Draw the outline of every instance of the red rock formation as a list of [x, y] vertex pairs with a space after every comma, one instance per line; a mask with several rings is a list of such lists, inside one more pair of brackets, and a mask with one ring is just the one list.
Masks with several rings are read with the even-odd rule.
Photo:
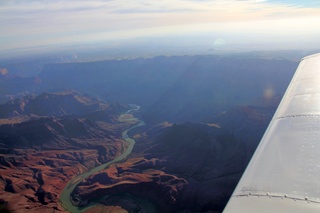
[[[68, 181], [72, 179], [75, 175], [83, 173], [92, 168], [111, 160], [120, 155], [127, 148], [127, 143], [122, 140], [121, 133], [132, 124], [118, 122], [117, 117], [120, 111], [125, 109], [125, 107], [106, 104], [98, 102], [92, 104], [92, 99], [72, 92], [72, 94], [44, 94], [33, 99], [41, 102], [32, 105], [36, 106], [53, 103], [50, 108], [44, 108], [41, 112], [47, 110], [45, 115], [29, 115], [21, 116], [22, 113], [31, 112], [30, 103], [19, 100], [13, 101], [11, 110], [15, 109], [19, 111], [15, 117], [0, 119], [0, 201], [7, 204], [9, 208], [15, 212], [51, 212], [55, 210], [64, 211], [58, 204], [59, 195]], [[77, 108], [79, 115], [64, 116], [71, 112], [65, 109], [61, 103], [62, 99], [67, 102], [71, 100], [75, 105], [82, 106]], [[53, 117], [53, 112], [67, 112], [60, 117]], [[43, 99], [49, 99], [47, 103]], [[9, 114], [13, 116], [12, 110]], [[0, 107], [5, 108], [5, 104]], [[27, 111], [26, 106], [29, 106]]]
[[140, 157], [134, 157], [129, 159], [125, 162], [110, 166], [109, 168], [91, 176], [80, 183], [73, 193], [73, 197], [77, 197], [80, 201], [78, 204], [86, 203], [90, 200], [108, 195], [127, 193], [140, 197], [146, 198], [154, 203], [159, 209], [166, 210], [166, 212], [170, 212], [173, 210], [173, 206], [176, 202], [177, 195], [187, 183], [186, 179], [180, 178], [174, 175], [168, 174], [160, 170], [153, 169], [158, 162], [157, 158], [148, 160]]

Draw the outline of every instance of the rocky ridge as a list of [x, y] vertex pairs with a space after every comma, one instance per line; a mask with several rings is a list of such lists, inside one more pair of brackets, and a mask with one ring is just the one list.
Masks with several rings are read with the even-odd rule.
[[98, 197], [127, 193], [151, 201], [159, 212], [197, 212], [222, 211], [233, 190], [244, 170], [263, 134], [274, 112], [275, 107], [264, 108], [264, 107], [243, 106], [237, 107], [218, 116], [210, 123], [196, 123], [174, 124], [165, 123], [158, 125], [141, 127], [132, 131], [130, 135], [137, 141], [134, 152], [126, 162], [120, 163], [89, 177], [80, 183], [73, 193], [72, 197], [79, 201], [78, 205], [83, 205]]
[[59, 93], [44, 93], [38, 96], [30, 96], [8, 102], [0, 106], [1, 110], [0, 129], [0, 189], [0, 199], [6, 202], [9, 208], [15, 212], [51, 212], [55, 210], [64, 211], [58, 204], [59, 194], [69, 180], [73, 177], [110, 160], [121, 154], [127, 145], [121, 138], [122, 131], [132, 124], [118, 122], [118, 116], [127, 110], [129, 106], [117, 104], [111, 104], [86, 96], [74, 91], [68, 91]]

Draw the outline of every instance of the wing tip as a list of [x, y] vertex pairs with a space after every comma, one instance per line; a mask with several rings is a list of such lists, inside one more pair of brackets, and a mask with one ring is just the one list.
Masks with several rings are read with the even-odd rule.
[[316, 57], [320, 57], [320, 53], [316, 53], [316, 54], [309, 55], [302, 58], [301, 61], [311, 58]]

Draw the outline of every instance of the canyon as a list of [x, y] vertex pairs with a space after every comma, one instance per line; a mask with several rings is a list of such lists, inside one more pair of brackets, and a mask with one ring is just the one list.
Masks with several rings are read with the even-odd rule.
[[[15, 212], [65, 212], [64, 200], [71, 198], [74, 208], [89, 212], [101, 211], [112, 212], [221, 212], [243, 172], [271, 119], [286, 87], [292, 76], [298, 62], [292, 60], [243, 56], [202, 56], [161, 56], [148, 59], [134, 59], [91, 62], [45, 64], [41, 72], [33, 76], [25, 77], [10, 73], [10, 69], [3, 68], [0, 77], [0, 207], [4, 206]], [[73, 189], [64, 194], [71, 181]], [[134, 140], [135, 144], [130, 148], [130, 143], [126, 140]], [[117, 161], [125, 152], [128, 152], [122, 160]], [[137, 110], [131, 111], [138, 105], [142, 107]], [[140, 121], [146, 124], [135, 126]]]
[[121, 137], [121, 132], [133, 123], [118, 122], [118, 116], [130, 107], [125, 105], [111, 105], [73, 91], [67, 91], [62, 93], [44, 93], [35, 97], [27, 97], [9, 102], [0, 106], [2, 114], [0, 121], [0, 154], [1, 188], [0, 199], [5, 203], [9, 203], [10, 209], [17, 212], [26, 210], [48, 212], [55, 210], [63, 210], [58, 204], [59, 195], [67, 182], [76, 175], [109, 161], [119, 155], [128, 147]]

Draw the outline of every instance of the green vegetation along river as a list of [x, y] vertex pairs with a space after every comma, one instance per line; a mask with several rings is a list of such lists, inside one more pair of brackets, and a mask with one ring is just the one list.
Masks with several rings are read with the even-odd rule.
[[[138, 111], [140, 108], [140, 106], [131, 104], [133, 105], [129, 105], [134, 108], [129, 110], [119, 117], [119, 121], [123, 122], [130, 121], [134, 120], [138, 122], [137, 124], [127, 129], [122, 133], [122, 137], [125, 141], [129, 143], [129, 145], [125, 152], [111, 161], [94, 168], [87, 172], [76, 176], [68, 182], [66, 186], [62, 192], [59, 199], [62, 206], [68, 211], [74, 213], [79, 212], [83, 212], [96, 205], [98, 203], [89, 203], [89, 205], [85, 207], [78, 207], [73, 205], [71, 201], [71, 194], [78, 184], [83, 180], [93, 174], [98, 172], [103, 169], [104, 169], [114, 163], [119, 162], [127, 158], [128, 155], [132, 152], [135, 142], [135, 140], [129, 137], [128, 134], [129, 131], [140, 126], [145, 125], [144, 121], [138, 119], [133, 117], [127, 118], [123, 115], [129, 114], [134, 111]], [[153, 212], [154, 210], [153, 206], [146, 200], [146, 205], [148, 210], [151, 210], [147, 212]], [[139, 199], [139, 203], [141, 203], [141, 199]]]

